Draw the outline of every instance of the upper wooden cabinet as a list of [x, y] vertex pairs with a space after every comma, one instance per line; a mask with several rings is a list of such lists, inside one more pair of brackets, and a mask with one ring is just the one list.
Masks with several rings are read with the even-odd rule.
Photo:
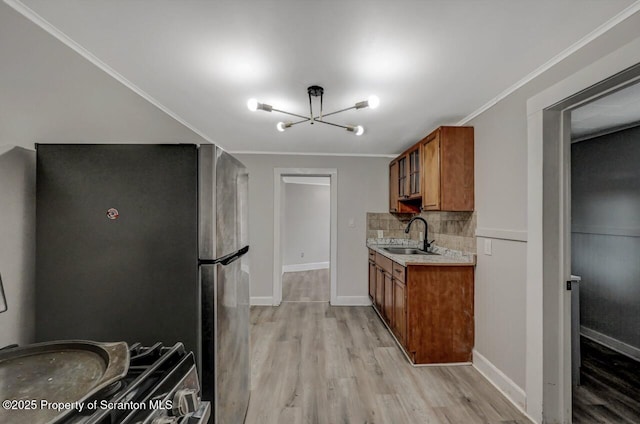
[[418, 213], [420, 209], [419, 203], [414, 202], [405, 202], [410, 198], [409, 194], [409, 182], [410, 178], [408, 173], [409, 169], [407, 165], [408, 155], [394, 159], [390, 164], [389, 169], [389, 211], [392, 213]]
[[418, 144], [406, 154], [406, 157], [409, 165], [408, 169], [407, 178], [408, 183], [407, 198], [412, 199], [420, 198], [422, 194], [421, 188], [422, 184], [421, 171], [422, 168], [421, 163], [421, 146]]
[[473, 127], [440, 127], [421, 141], [423, 156], [423, 177], [422, 210], [429, 211], [474, 211], [474, 140]]
[[444, 126], [438, 128], [422, 140], [396, 158], [390, 163], [389, 198], [389, 210], [393, 213], [418, 213], [422, 211], [474, 211], [474, 142], [473, 127], [456, 127]]

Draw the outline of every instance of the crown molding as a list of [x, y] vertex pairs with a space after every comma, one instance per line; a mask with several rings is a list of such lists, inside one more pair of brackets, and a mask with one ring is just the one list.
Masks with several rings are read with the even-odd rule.
[[623, 21], [640, 11], [640, 0], [635, 2], [582, 38], [564, 50], [511, 86], [454, 125], [459, 126], [463, 126], [507, 97], [560, 62], [573, 54]]
[[4, 2], [38, 26], [70, 48], [87, 60], [156, 107], [181, 124], [205, 140], [224, 149], [224, 147], [215, 142], [208, 136], [190, 124], [177, 114], [165, 106], [156, 99], [112, 68], [66, 34], [19, 0], [4, 0]]
[[344, 157], [355, 157], [378, 158], [395, 158], [398, 154], [372, 154], [350, 153], [332, 153], [310, 152], [288, 152], [266, 151], [229, 151], [230, 154], [263, 155], [302, 156], [321, 156]]

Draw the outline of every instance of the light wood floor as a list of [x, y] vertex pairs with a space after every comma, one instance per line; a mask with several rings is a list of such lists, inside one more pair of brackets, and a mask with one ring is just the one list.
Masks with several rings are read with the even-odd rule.
[[330, 284], [329, 269], [314, 270], [298, 272], [288, 272], [283, 274], [282, 283], [283, 297], [283, 301], [288, 302], [295, 302], [324, 301], [328, 302], [330, 299]]
[[413, 368], [405, 359], [388, 332], [370, 307], [332, 307], [324, 303], [284, 303], [278, 307], [253, 307], [251, 312], [252, 368], [252, 392], [246, 424], [347, 424], [414, 424], [425, 423], [462, 424], [485, 423], [530, 423], [527, 419], [475, 370], [471, 366]]

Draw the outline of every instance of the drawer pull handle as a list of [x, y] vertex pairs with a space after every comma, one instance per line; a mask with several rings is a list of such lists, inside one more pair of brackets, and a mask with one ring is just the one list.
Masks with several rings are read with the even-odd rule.
[[402, 271], [398, 269], [395, 269], [394, 272], [399, 273], [403, 272]]

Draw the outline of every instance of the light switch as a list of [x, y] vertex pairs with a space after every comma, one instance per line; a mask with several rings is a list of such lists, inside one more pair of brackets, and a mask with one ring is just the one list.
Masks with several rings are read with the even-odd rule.
[[348, 227], [353, 228], [355, 228], [356, 224], [355, 226], [355, 220], [354, 218], [350, 218], [348, 221]]
[[492, 240], [490, 239], [485, 239], [484, 242], [484, 251], [485, 255], [492, 255]]

